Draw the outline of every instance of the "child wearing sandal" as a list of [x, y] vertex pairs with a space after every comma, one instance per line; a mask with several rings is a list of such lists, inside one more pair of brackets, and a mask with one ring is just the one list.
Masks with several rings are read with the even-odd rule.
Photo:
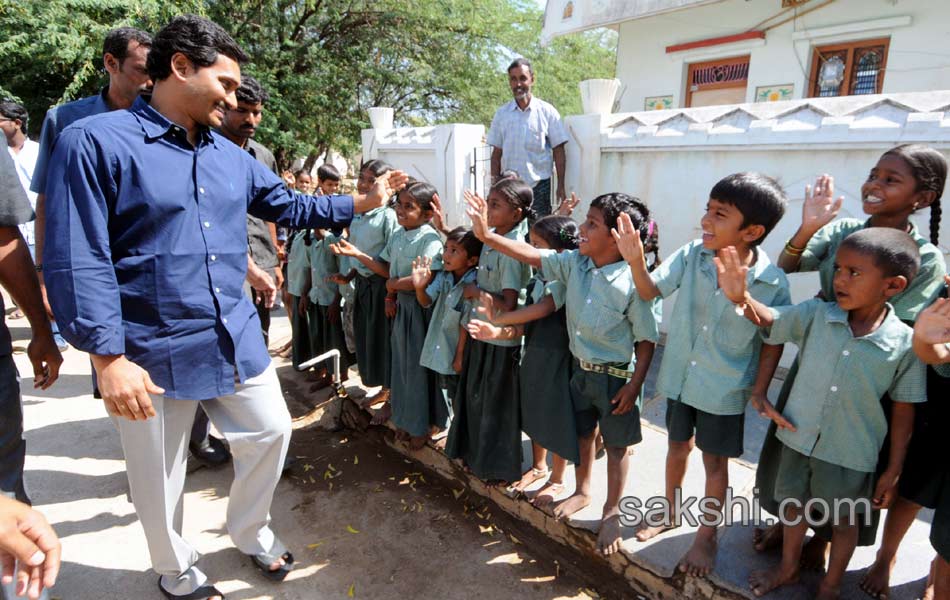
[[[765, 401], [764, 410], [780, 428], [777, 437], [782, 444], [773, 497], [784, 510], [782, 560], [775, 569], [755, 572], [750, 576], [750, 588], [759, 597], [778, 587], [798, 582], [802, 547], [810, 516], [801, 508], [814, 501], [821, 503], [832, 523], [831, 560], [815, 597], [824, 600], [839, 598], [841, 582], [858, 540], [858, 521], [869, 512], [889, 507], [895, 496], [914, 420], [914, 404], [925, 401], [925, 370], [912, 349], [913, 330], [900, 320], [889, 300], [908, 287], [921, 265], [917, 243], [906, 232], [881, 227], [857, 231], [843, 240], [835, 253], [834, 302], [816, 298], [793, 306], [769, 308], [752, 297], [747, 288], [748, 267], [742, 265], [735, 250], [728, 248], [715, 259], [723, 293], [745, 317], [762, 329], [768, 344], [793, 343], [799, 347], [801, 377], [796, 377], [785, 407], [780, 415]], [[888, 433], [890, 437], [889, 465], [874, 483], [878, 457]], [[890, 428], [879, 398], [887, 392], [893, 401]]]
[[[478, 477], [486, 481], [511, 483], [520, 479], [522, 464], [521, 429], [519, 404], [518, 359], [521, 338], [485, 341], [469, 340], [466, 345], [454, 406], [454, 414], [446, 445], [446, 452], [449, 457], [459, 459]], [[463, 296], [470, 300], [479, 300], [482, 296], [507, 310], [513, 310], [524, 296], [524, 290], [531, 276], [529, 267], [485, 245], [480, 253], [476, 284], [467, 285]], [[500, 178], [491, 188], [489, 194], [489, 224], [497, 235], [513, 240], [523, 240], [527, 232], [527, 219], [535, 215], [531, 209], [533, 195], [531, 187], [518, 178], [509, 176]]]
[[419, 257], [414, 261], [412, 274], [417, 302], [423, 307], [431, 310], [432, 315], [422, 348], [420, 364], [434, 373], [443, 395], [442, 401], [435, 404], [432, 417], [433, 425], [442, 432], [448, 428], [451, 415], [451, 408], [458, 382], [458, 374], [462, 369], [462, 363], [467, 337], [462, 330], [464, 321], [470, 313], [471, 303], [463, 298], [465, 286], [476, 281], [478, 260], [483, 246], [472, 232], [459, 227], [448, 232], [442, 257], [443, 268], [432, 277], [430, 257]]
[[[530, 470], [522, 475], [521, 480], [509, 488], [511, 494], [521, 494], [538, 480], [548, 479], [531, 499], [531, 503], [543, 508], [555, 501], [564, 491], [564, 475], [568, 461], [576, 463], [580, 460], [574, 415], [570, 394], [570, 383], [573, 367], [564, 306], [567, 285], [560, 281], [548, 282], [537, 272], [527, 286], [528, 304], [523, 308], [505, 313], [490, 310], [490, 322], [474, 319], [468, 325], [468, 332], [477, 340], [499, 339], [506, 335], [505, 326], [516, 326], [515, 336], [525, 336], [520, 366], [520, 400], [522, 429], [532, 441], [533, 464]], [[560, 252], [577, 249], [578, 229], [576, 223], [566, 216], [551, 215], [536, 221], [529, 231], [529, 241], [536, 249]], [[549, 450], [552, 456], [552, 468], [548, 470], [547, 457]]]
[[[639, 406], [641, 390], [658, 340], [659, 303], [642, 301], [636, 290], [631, 272], [624, 261], [612, 232], [623, 214], [643, 238], [647, 236], [649, 213], [642, 203], [626, 194], [612, 193], [594, 198], [580, 231], [577, 250], [540, 250], [517, 239], [502, 236], [488, 229], [486, 203], [479, 197], [467, 193], [474, 232], [491, 248], [538, 269], [546, 281], [560, 281], [566, 284], [566, 316], [574, 365], [570, 389], [579, 441], [580, 459], [575, 468], [577, 487], [573, 495], [558, 504], [554, 510], [555, 518], [565, 518], [587, 506], [591, 499], [591, 476], [595, 455], [595, 438], [599, 428], [607, 449], [607, 497], [603, 507], [597, 547], [604, 556], [619, 552], [623, 543], [620, 507], [629, 466], [628, 447], [642, 441]], [[505, 326], [512, 336], [513, 327]]]
[[421, 353], [429, 322], [429, 312], [417, 302], [412, 277], [413, 262], [419, 257], [429, 258], [431, 271], [441, 270], [443, 245], [440, 235], [429, 225], [433, 212], [432, 207], [437, 198], [435, 187], [423, 182], [411, 181], [396, 197], [395, 213], [400, 227], [391, 236], [377, 259], [345, 240], [333, 246], [334, 251], [354, 258], [386, 281], [386, 289], [390, 296], [387, 300], [395, 310], [390, 336], [391, 376], [390, 404], [392, 422], [410, 441], [411, 449], [418, 450], [423, 446], [430, 432], [433, 415], [440, 419], [447, 416], [444, 411], [432, 410], [442, 398], [433, 373], [420, 364]]
[[[744, 266], [749, 268], [749, 292], [766, 307], [791, 303], [786, 275], [770, 261], [760, 245], [784, 214], [787, 198], [775, 179], [756, 173], [737, 173], [724, 178], [713, 186], [701, 221], [702, 239], [690, 242], [672, 254], [653, 273], [649, 273], [639, 235], [621, 218], [618, 243], [632, 271], [638, 293], [646, 302], [678, 292], [657, 384], [657, 393], [667, 398], [666, 422], [669, 446], [666, 461], [666, 498], [671, 508], [685, 478], [688, 458], [694, 445], [703, 453], [706, 497], [723, 504], [729, 484], [728, 459], [742, 456], [746, 403], [750, 400], [759, 409], [782, 353], [782, 346], [763, 345], [755, 326], [737, 314], [721, 292], [713, 259], [726, 248], [734, 248]], [[714, 569], [717, 552], [717, 527], [703, 523], [678, 567], [680, 571], [704, 578]], [[683, 515], [669, 514], [662, 525], [642, 526], [636, 537], [642, 542], [678, 526]]]

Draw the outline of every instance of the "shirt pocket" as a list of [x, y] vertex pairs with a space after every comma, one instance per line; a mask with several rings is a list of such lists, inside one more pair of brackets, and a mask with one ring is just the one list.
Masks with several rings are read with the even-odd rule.
[[532, 123], [527, 124], [526, 141], [526, 147], [530, 153], [540, 153], [546, 151], [547, 141], [547, 128], [540, 123]]
[[594, 301], [590, 306], [592, 315], [590, 331], [596, 340], [611, 342], [621, 341], [628, 338], [629, 326], [626, 316], [624, 312], [606, 304]]
[[757, 334], [758, 328], [746, 318], [737, 314], [734, 305], [728, 303], [722, 308], [714, 334], [714, 342], [721, 348], [731, 351], [730, 354], [744, 353], [751, 350]]

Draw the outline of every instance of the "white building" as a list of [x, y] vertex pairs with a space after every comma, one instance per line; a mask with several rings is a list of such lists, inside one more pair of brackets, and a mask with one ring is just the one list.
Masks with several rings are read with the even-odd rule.
[[617, 77], [622, 83], [618, 112], [676, 108], [841, 95], [910, 92], [950, 88], [950, 55], [945, 48], [950, 35], [950, 3], [945, 0], [548, 0], [542, 36], [544, 40], [597, 27], [609, 27], [618, 30]]

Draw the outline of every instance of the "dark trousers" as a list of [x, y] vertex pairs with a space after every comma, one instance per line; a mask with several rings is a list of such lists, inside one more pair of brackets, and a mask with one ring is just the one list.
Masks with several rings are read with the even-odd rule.
[[30, 500], [26, 492], [23, 476], [26, 446], [23, 436], [23, 415], [18, 372], [11, 354], [0, 357], [0, 493], [30, 505]]
[[551, 214], [552, 210], [551, 185], [551, 179], [550, 178], [539, 181], [533, 186], [533, 200], [532, 207], [536, 214], [538, 219], [542, 218]]

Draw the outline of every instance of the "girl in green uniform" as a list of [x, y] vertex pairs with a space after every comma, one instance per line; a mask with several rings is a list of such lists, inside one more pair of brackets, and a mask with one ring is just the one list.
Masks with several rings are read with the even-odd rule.
[[[455, 415], [449, 431], [446, 448], [448, 456], [461, 459], [476, 476], [487, 481], [513, 482], [520, 479], [522, 462], [518, 369], [519, 339], [472, 341], [466, 345], [455, 401]], [[470, 284], [465, 291], [465, 298], [483, 300], [511, 312], [516, 307], [531, 276], [529, 267], [485, 245], [480, 255], [476, 284]], [[493, 184], [488, 197], [488, 224], [497, 234], [513, 240], [524, 240], [527, 230], [527, 219], [534, 216], [531, 206], [533, 199], [532, 188], [516, 177], [504, 177]]]
[[[516, 326], [516, 336], [525, 335], [520, 368], [520, 402], [522, 429], [532, 439], [533, 465], [509, 490], [513, 493], [520, 493], [539, 480], [548, 477], [547, 481], [531, 500], [536, 506], [546, 506], [558, 498], [564, 491], [563, 477], [568, 461], [576, 463], [580, 460], [573, 406], [570, 395], [570, 380], [573, 369], [565, 312], [566, 285], [560, 281], [547, 282], [537, 273], [527, 285], [528, 303], [524, 308], [510, 312], [489, 315], [494, 325], [482, 320], [472, 320], [467, 327], [473, 338], [484, 341], [504, 338], [504, 326]], [[537, 249], [561, 251], [577, 249], [578, 227], [569, 217], [551, 215], [538, 220], [529, 231], [530, 244]], [[548, 450], [552, 455], [552, 469], [548, 471], [547, 460]]]
[[[941, 213], [940, 199], [946, 180], [947, 162], [935, 149], [920, 145], [901, 145], [885, 152], [871, 171], [861, 189], [862, 207], [868, 218], [864, 220], [849, 218], [835, 220], [844, 198], [835, 199], [833, 178], [826, 175], [819, 177], [814, 187], [806, 189], [802, 223], [779, 256], [777, 265], [788, 273], [818, 271], [821, 284], [820, 296], [831, 302], [835, 299], [832, 281], [835, 270], [834, 257], [838, 247], [849, 234], [870, 227], [889, 227], [908, 232], [917, 244], [921, 258], [920, 269], [908, 288], [890, 300], [897, 316], [906, 323], [913, 324], [918, 313], [939, 295], [947, 269], [942, 254], [936, 245]], [[760, 454], [756, 477], [762, 508], [773, 514], [778, 511], [773, 492], [778, 465], [780, 445], [771, 424]], [[901, 495], [889, 512], [887, 521], [895, 521], [885, 527], [884, 546], [895, 549], [921, 506], [902, 496], [909, 491], [902, 485]], [[812, 537], [803, 554], [803, 566], [818, 570], [823, 567], [830, 537], [830, 528], [822, 528]], [[890, 556], [880, 556], [860, 585], [874, 596], [886, 591], [892, 562]], [[754, 530], [753, 543], [759, 551], [781, 545], [781, 527]], [[921, 235], [910, 220], [912, 213], [930, 207], [930, 240]], [[788, 372], [776, 405], [776, 410], [783, 410], [798, 368], [797, 359]], [[860, 527], [859, 545], [874, 545], [880, 511], [874, 511], [872, 527]], [[926, 415], [927, 404], [918, 407], [917, 414]], [[879, 464], [883, 468], [888, 459], [884, 455]], [[897, 543], [888, 543], [895, 535]], [[914, 420], [918, 422], [925, 416], [917, 416]], [[891, 414], [886, 405], [885, 414]]]
[[344, 240], [334, 246], [339, 253], [353, 257], [377, 275], [386, 278], [387, 310], [395, 310], [389, 339], [391, 363], [391, 385], [390, 392], [391, 420], [403, 434], [410, 438], [412, 449], [422, 448], [432, 426], [431, 409], [442, 397], [434, 374], [419, 363], [431, 313], [417, 302], [412, 277], [412, 262], [419, 257], [431, 259], [430, 269], [435, 272], [442, 268], [441, 256], [443, 244], [440, 236], [429, 224], [433, 214], [433, 204], [437, 202], [437, 193], [434, 187], [424, 182], [410, 182], [397, 196], [395, 212], [400, 228], [393, 233], [377, 258], [368, 255], [358, 247]]

